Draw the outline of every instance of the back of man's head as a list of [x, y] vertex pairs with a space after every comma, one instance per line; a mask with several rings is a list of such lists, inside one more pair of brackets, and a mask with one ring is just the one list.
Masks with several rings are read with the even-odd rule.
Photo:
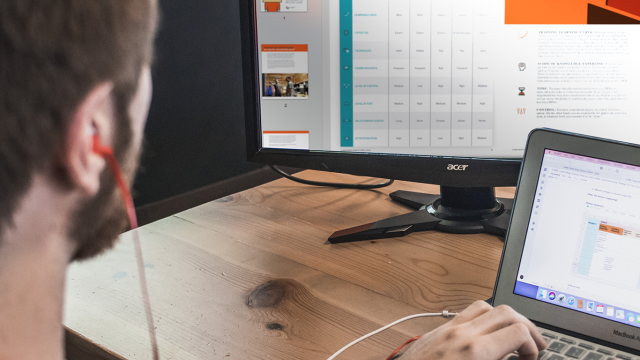
[[132, 134], [128, 108], [136, 92], [142, 69], [151, 62], [157, 15], [157, 0], [1, 0], [0, 5], [0, 235], [11, 224], [21, 199], [28, 192], [36, 173], [56, 178], [63, 188], [68, 181], [64, 167], [60, 167], [56, 159], [63, 149], [73, 113], [90, 91], [101, 83], [108, 82], [113, 84], [112, 98], [114, 106], [115, 132], [113, 146], [118, 159], [122, 160], [131, 141]]

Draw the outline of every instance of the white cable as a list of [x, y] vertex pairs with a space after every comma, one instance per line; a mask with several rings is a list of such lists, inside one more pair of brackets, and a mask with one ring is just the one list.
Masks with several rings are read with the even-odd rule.
[[453, 317], [457, 315], [457, 313], [451, 313], [445, 310], [441, 313], [432, 313], [418, 314], [410, 316], [403, 318], [383, 327], [360, 338], [354, 341], [347, 345], [331, 356], [328, 360], [332, 360], [345, 351], [356, 344], [366, 339], [390, 328], [403, 322], [417, 318], [428, 317], [432, 317], [441, 316], [447, 318]]

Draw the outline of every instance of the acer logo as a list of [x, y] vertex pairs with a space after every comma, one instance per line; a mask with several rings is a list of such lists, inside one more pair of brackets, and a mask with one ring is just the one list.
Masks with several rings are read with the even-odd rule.
[[453, 171], [451, 170], [458, 171], [465, 171], [469, 165], [455, 165], [449, 164], [447, 171], [448, 170]]

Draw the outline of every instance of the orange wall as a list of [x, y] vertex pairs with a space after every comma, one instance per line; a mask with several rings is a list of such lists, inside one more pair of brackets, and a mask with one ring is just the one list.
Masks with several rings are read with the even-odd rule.
[[606, 8], [606, 0], [506, 0], [506, 13], [505, 24], [587, 24], [587, 8], [589, 3]]

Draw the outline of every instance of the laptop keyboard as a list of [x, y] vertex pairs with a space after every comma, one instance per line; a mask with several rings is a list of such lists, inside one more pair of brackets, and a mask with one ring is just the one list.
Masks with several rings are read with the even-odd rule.
[[[539, 354], [538, 360], [631, 360], [640, 360], [640, 357], [582, 340], [544, 329], [540, 328], [541, 333], [548, 343], [548, 348]], [[518, 354], [511, 354], [502, 359], [505, 360], [519, 360]]]

